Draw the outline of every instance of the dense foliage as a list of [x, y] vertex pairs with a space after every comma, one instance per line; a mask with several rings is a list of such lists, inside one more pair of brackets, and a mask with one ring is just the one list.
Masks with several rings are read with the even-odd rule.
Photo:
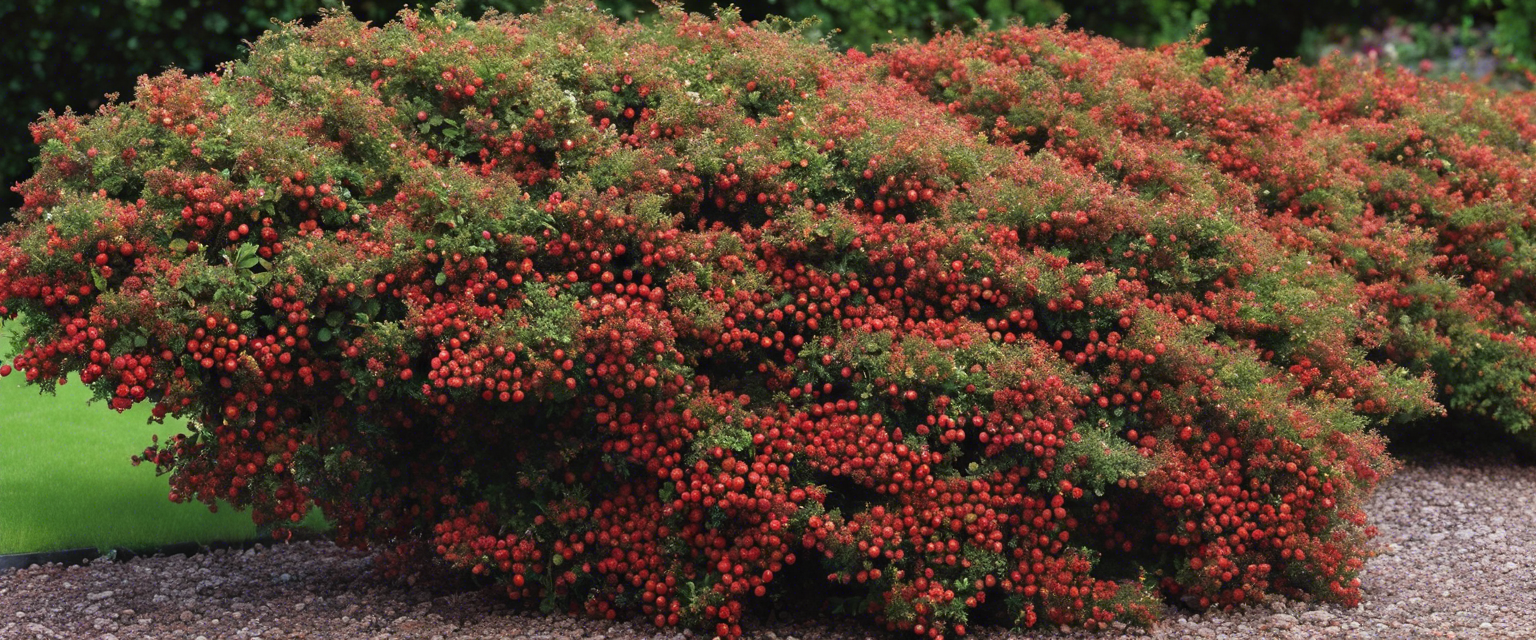
[[1191, 44], [1153, 53], [1058, 29], [1016, 29], [840, 55], [776, 22], [751, 27], [729, 11], [712, 20], [668, 8], [655, 24], [620, 23], [587, 6], [561, 3], [531, 17], [409, 13], [379, 28], [342, 15], [273, 32], [214, 74], [146, 77], [131, 102], [41, 119], [31, 129], [42, 154], [14, 223], [0, 230], [0, 314], [23, 325], [16, 369], [45, 390], [73, 371], [116, 409], [150, 401], [157, 415], [190, 417], [191, 431], [147, 448], [143, 458], [171, 474], [172, 500], [228, 501], [279, 527], [319, 506], [345, 542], [372, 545], [398, 560], [436, 556], [541, 604], [737, 635], [744, 605], [807, 591], [923, 636], [959, 635], [970, 623], [1098, 625], [1149, 620], [1161, 595], [1199, 607], [1245, 603], [1268, 593], [1356, 602], [1368, 535], [1361, 501], [1391, 465], [1372, 426], [1441, 412], [1434, 398], [1523, 427], [1529, 424], [1532, 338], [1527, 336], [1530, 98], [1339, 64], [1250, 76], [1237, 58], [1206, 58]]
[[[0, 222], [20, 203], [7, 188], [31, 174], [25, 128], [39, 113], [71, 107], [78, 112], [95, 110], [106, 92], [131, 93], [137, 76], [174, 66], [192, 73], [212, 70], [215, 63], [242, 55], [244, 44], [272, 26], [272, 21], [313, 20], [318, 9], [344, 7], [360, 19], [383, 23], [403, 6], [420, 0], [254, 0], [231, 4], [212, 0], [109, 0], [97, 2], [61, 2], [54, 0], [0, 0], [0, 40], [11, 44], [0, 51], [0, 159]], [[1381, 0], [1316, 3], [1299, 12], [1292, 4], [1229, 0], [744, 0], [734, 3], [749, 20], [772, 14], [821, 21], [805, 33], [813, 38], [829, 37], [835, 46], [865, 47], [908, 37], [926, 38], [947, 27], [970, 27], [978, 19], [1048, 23], [1067, 13], [1070, 25], [1144, 46], [1181, 40], [1202, 23], [1213, 53], [1241, 47], [1257, 52], [1256, 62], [1265, 65], [1275, 57], [1303, 55], [1303, 39], [1326, 27], [1349, 32], [1391, 15], [1414, 24], [1487, 25], [1495, 49], [1526, 64], [1533, 59], [1528, 32], [1536, 11], [1530, 0], [1468, 0], [1450, 3], [1421, 0]], [[544, 0], [460, 0], [458, 7], [472, 17], [489, 8], [518, 13], [542, 6]], [[652, 0], [598, 0], [598, 5], [625, 19], [656, 13]], [[716, 3], [709, 0], [681, 0], [684, 8], [705, 12]]]
[[[211, 71], [215, 64], [241, 55], [243, 42], [256, 39], [277, 21], [312, 19], [318, 9], [346, 7], [360, 19], [385, 22], [406, 3], [402, 0], [250, 0], [235, 3], [215, 0], [108, 0], [96, 2], [64, 2], [53, 0], [0, 0], [0, 40], [11, 44], [0, 51], [0, 104], [6, 105], [0, 115], [0, 181], [7, 189], [0, 198], [7, 210], [17, 205], [8, 188], [32, 173], [28, 160], [34, 155], [27, 145], [27, 125], [43, 112], [71, 107], [77, 111], [93, 111], [110, 91], [131, 94], [137, 78], [144, 73], [156, 74], [170, 66], [195, 71]], [[506, 11], [529, 10], [542, 6], [542, 0], [463, 0], [458, 4], [465, 12], [477, 14], [488, 7]], [[613, 0], [603, 4], [622, 17], [653, 5], [637, 0]], [[9, 220], [8, 211], [0, 214], [0, 221]]]
[[[1353, 278], [1366, 318], [1378, 325], [1370, 356], [1436, 376], [1439, 398], [1448, 408], [1490, 419], [1514, 432], [1529, 432], [1536, 417], [1536, 337], [1531, 334], [1536, 277], [1536, 164], [1530, 155], [1536, 136], [1536, 101], [1529, 92], [1500, 92], [1479, 85], [1426, 80], [1398, 67], [1368, 67], [1332, 57], [1313, 69], [1289, 64], [1266, 76], [1250, 76], [1238, 58], [1207, 58], [1189, 49], [1147, 52], [1074, 33], [1016, 29], [970, 37], [949, 36], [892, 51], [890, 72], [961, 116], [968, 129], [1026, 153], [1045, 149], [1147, 197], [1182, 192], [1216, 174], [1245, 186], [1243, 205], [1260, 208], [1258, 222], [1291, 252], [1308, 254]], [[1270, 325], [1254, 337], [1266, 344], [1285, 329], [1284, 310], [1240, 297], [1200, 300], [1190, 312]]]

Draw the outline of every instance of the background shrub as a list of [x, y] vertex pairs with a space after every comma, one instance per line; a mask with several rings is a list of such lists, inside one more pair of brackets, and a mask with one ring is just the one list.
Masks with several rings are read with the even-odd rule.
[[1309, 31], [1304, 38], [1297, 56], [1302, 60], [1314, 64], [1331, 55], [1342, 55], [1373, 60], [1379, 64], [1397, 64], [1431, 77], [1471, 78], [1508, 89], [1523, 89], [1531, 87], [1526, 73], [1531, 68], [1519, 58], [1500, 55], [1501, 47], [1496, 25], [1421, 23], [1392, 19], [1379, 28], [1350, 28], [1339, 26]]

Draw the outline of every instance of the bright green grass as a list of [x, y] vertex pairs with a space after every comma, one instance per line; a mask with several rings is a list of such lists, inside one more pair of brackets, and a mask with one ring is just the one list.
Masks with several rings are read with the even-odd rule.
[[[84, 547], [141, 549], [173, 543], [248, 540], [258, 535], [247, 514], [223, 506], [214, 514], [200, 503], [176, 504], [168, 501], [168, 478], [156, 476], [152, 465], [132, 466], [129, 457], [144, 450], [153, 433], [165, 438], [183, 430], [183, 423], [148, 424], [149, 407], [142, 404], [120, 415], [102, 402], [87, 404], [91, 392], [74, 377], [53, 396], [41, 394], [38, 388], [24, 385], [24, 376], [15, 373], [0, 380], [0, 554], [45, 551]], [[0, 353], [9, 353], [11, 325], [0, 327]]]

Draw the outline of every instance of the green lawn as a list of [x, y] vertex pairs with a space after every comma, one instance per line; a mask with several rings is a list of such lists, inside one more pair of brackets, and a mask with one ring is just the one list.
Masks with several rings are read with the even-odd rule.
[[[24, 385], [24, 376], [16, 373], [0, 380], [0, 554], [57, 550], [81, 547], [142, 549], [172, 543], [246, 540], [258, 535], [248, 515], [223, 506], [215, 514], [199, 503], [175, 504], [168, 501], [168, 478], [156, 476], [152, 465], [131, 466], [130, 457], [143, 451], [153, 433], [164, 438], [182, 430], [182, 423], [148, 424], [149, 406], [141, 405], [120, 415], [102, 402], [87, 404], [91, 392], [75, 378], [54, 396], [42, 395], [37, 388]], [[0, 353], [9, 352], [11, 326], [0, 326]]]

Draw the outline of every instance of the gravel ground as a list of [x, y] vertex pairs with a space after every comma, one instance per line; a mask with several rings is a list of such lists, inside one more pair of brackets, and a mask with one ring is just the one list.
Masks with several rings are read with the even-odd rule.
[[[394, 583], [370, 577], [368, 558], [324, 543], [298, 543], [250, 550], [96, 563], [75, 567], [52, 565], [0, 572], [0, 638], [183, 638], [187, 640], [321, 638], [375, 639], [504, 638], [626, 640], [631, 638], [692, 639], [693, 633], [660, 632], [646, 625], [531, 614], [517, 611], [495, 596], [435, 575]], [[1364, 571], [1365, 602], [1355, 610], [1280, 601], [1235, 612], [1193, 615], [1172, 610], [1152, 632], [1125, 630], [1100, 634], [1035, 632], [1020, 638], [1402, 638], [1536, 638], [1536, 466], [1460, 463], [1409, 466], [1387, 481], [1370, 506], [1382, 552]], [[889, 638], [888, 634], [866, 624], [789, 618], [776, 612], [771, 619], [748, 620], [748, 637], [789, 640]], [[1008, 634], [982, 629], [979, 638], [1008, 638]]]

